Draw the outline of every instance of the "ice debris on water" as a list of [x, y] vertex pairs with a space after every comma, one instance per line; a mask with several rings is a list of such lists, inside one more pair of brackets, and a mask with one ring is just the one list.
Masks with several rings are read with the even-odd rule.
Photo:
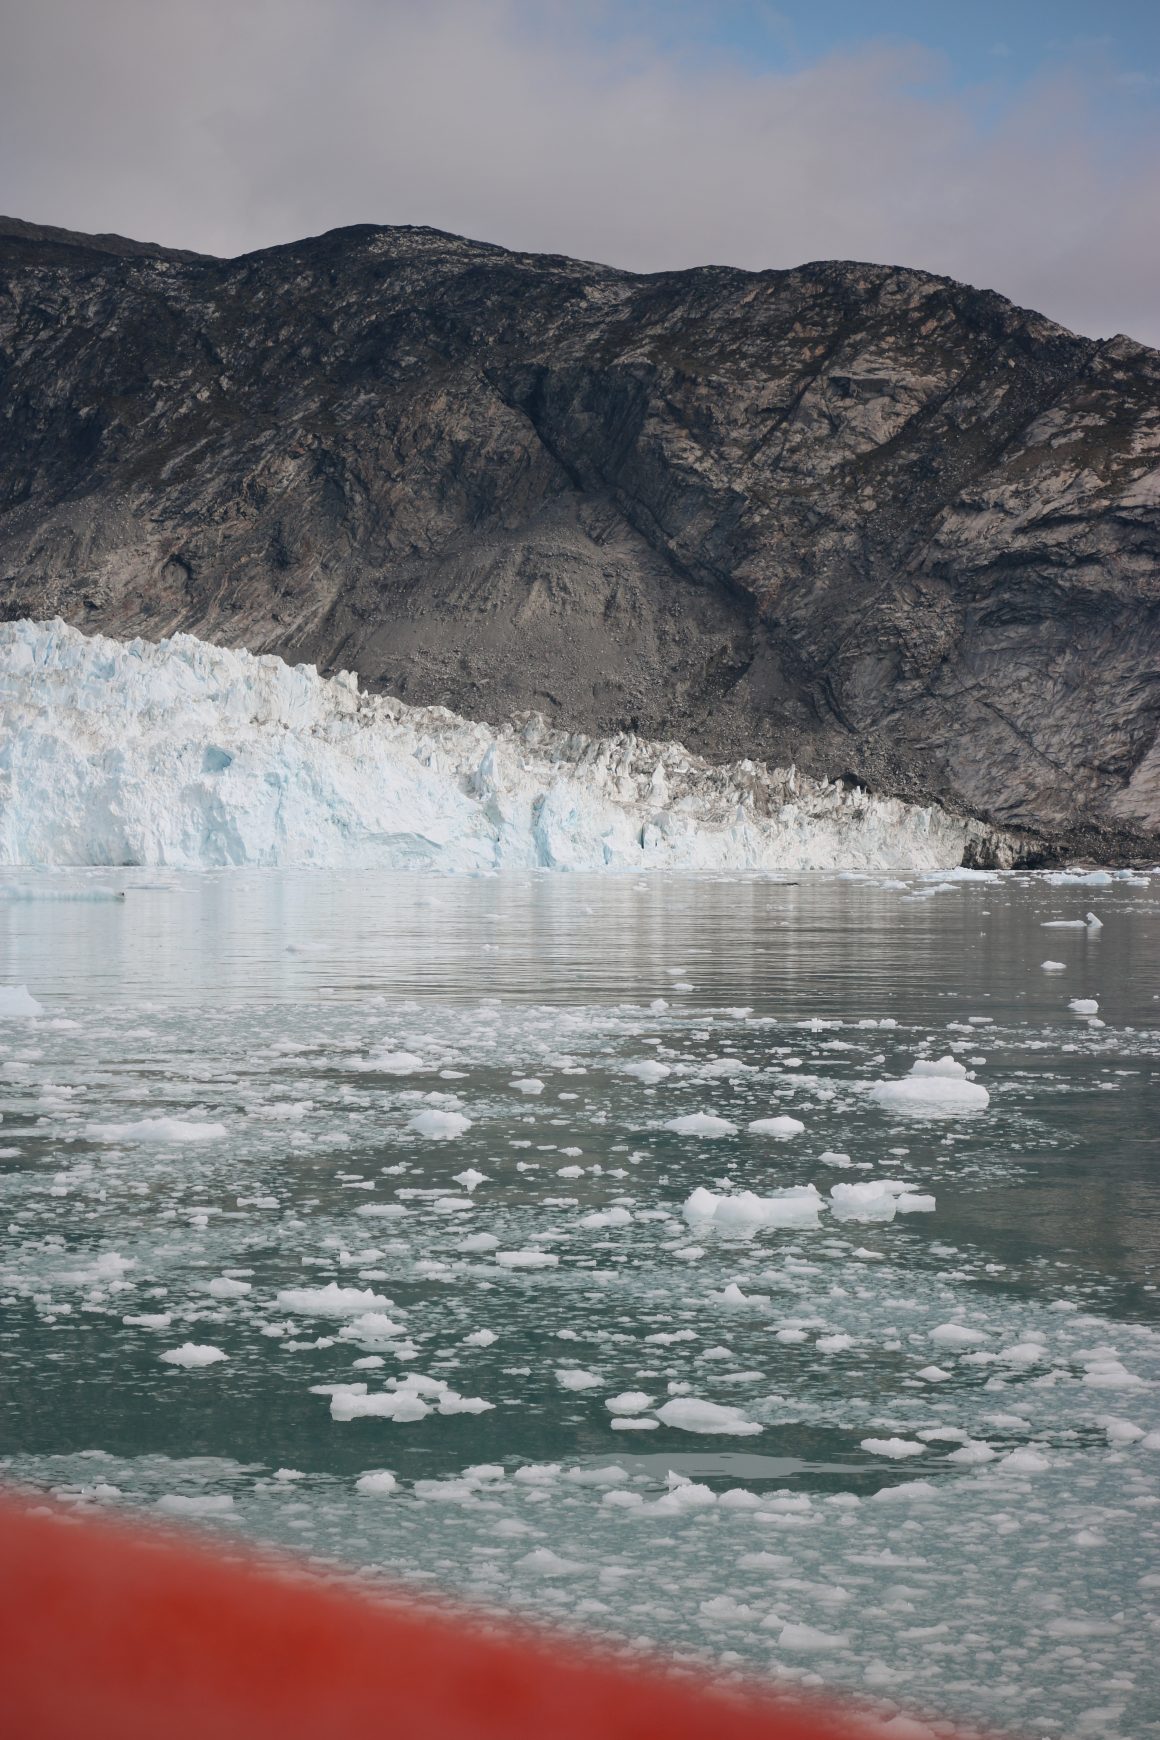
[[753, 1192], [717, 1193], [703, 1187], [696, 1188], [684, 1202], [683, 1212], [688, 1222], [699, 1228], [711, 1225], [717, 1229], [745, 1231], [765, 1227], [815, 1228], [823, 1202], [814, 1185], [787, 1188], [762, 1197]]
[[917, 1059], [905, 1078], [874, 1083], [869, 1090], [870, 1099], [888, 1110], [920, 1118], [936, 1118], [953, 1117], [984, 1110], [989, 1106], [989, 1092], [982, 1085], [968, 1080], [966, 1067], [949, 1055], [937, 1060]]
[[760, 1424], [747, 1419], [740, 1408], [690, 1397], [675, 1397], [656, 1409], [656, 1416], [665, 1426], [687, 1432], [709, 1435], [749, 1436], [760, 1434], [763, 1428]]
[[43, 1006], [32, 996], [25, 985], [18, 986], [0, 986], [0, 1020], [12, 1020], [36, 1018], [43, 1014]]
[[277, 1295], [278, 1309], [298, 1314], [340, 1318], [354, 1318], [366, 1313], [390, 1307], [392, 1301], [370, 1289], [343, 1287], [333, 1281], [320, 1288], [293, 1288], [280, 1290]]
[[149, 1145], [160, 1145], [209, 1142], [224, 1139], [227, 1134], [226, 1126], [218, 1122], [182, 1120], [170, 1117], [156, 1117], [125, 1123], [90, 1123], [85, 1128], [85, 1134], [91, 1140], [109, 1144], [126, 1143]]
[[226, 1360], [228, 1356], [223, 1350], [211, 1345], [201, 1345], [187, 1342], [180, 1347], [163, 1352], [160, 1357], [163, 1362], [174, 1366], [190, 1369], [203, 1367]]
[[932, 868], [958, 865], [979, 827], [932, 806], [906, 804], [748, 761], [715, 767], [675, 743], [649, 743], [629, 734], [600, 739], [550, 729], [540, 721], [496, 727], [362, 693], [350, 672], [323, 679], [313, 667], [211, 645], [183, 633], [157, 643], [87, 636], [60, 621], [0, 623], [0, 864], [161, 864], [202, 869], [243, 864], [479, 872], [501, 868], [603, 869]]
[[735, 1134], [738, 1126], [717, 1114], [701, 1112], [680, 1116], [667, 1122], [663, 1128], [676, 1134], [713, 1138], [723, 1137]]

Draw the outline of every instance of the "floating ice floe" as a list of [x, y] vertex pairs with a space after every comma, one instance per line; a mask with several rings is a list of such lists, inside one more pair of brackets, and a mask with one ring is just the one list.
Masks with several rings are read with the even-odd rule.
[[923, 1454], [926, 1448], [923, 1443], [895, 1436], [887, 1439], [869, 1437], [860, 1441], [860, 1448], [873, 1455], [888, 1459], [900, 1460]]
[[715, 1193], [704, 1187], [696, 1188], [685, 1201], [682, 1212], [689, 1223], [699, 1228], [710, 1225], [721, 1231], [751, 1231], [761, 1228], [779, 1227], [814, 1228], [824, 1203], [813, 1185], [786, 1188], [765, 1197], [746, 1191], [729, 1194]]
[[355, 1486], [359, 1493], [370, 1496], [386, 1496], [396, 1492], [398, 1488], [398, 1481], [394, 1474], [386, 1470], [374, 1470], [365, 1473], [356, 1479]]
[[294, 1288], [280, 1290], [276, 1296], [279, 1309], [299, 1314], [337, 1318], [353, 1318], [365, 1313], [389, 1307], [392, 1301], [370, 1289], [343, 1287], [333, 1281], [320, 1288]]
[[43, 1007], [29, 992], [26, 985], [18, 986], [0, 986], [0, 1020], [11, 1020], [35, 1018], [43, 1015]]
[[665, 1123], [664, 1128], [676, 1134], [714, 1138], [735, 1135], [738, 1127], [730, 1121], [716, 1114], [701, 1112], [675, 1118]]
[[398, 1423], [414, 1423], [434, 1412], [444, 1416], [482, 1413], [493, 1409], [495, 1405], [479, 1397], [463, 1397], [444, 1381], [412, 1373], [400, 1379], [389, 1379], [385, 1391], [368, 1393], [366, 1384], [316, 1386], [318, 1390], [331, 1394], [331, 1417], [343, 1423], [358, 1418], [382, 1418]]
[[759, 1135], [768, 1135], [780, 1140], [787, 1139], [804, 1131], [805, 1124], [800, 1120], [788, 1115], [778, 1115], [752, 1121], [747, 1126], [748, 1133]]
[[888, 1179], [872, 1179], [849, 1184], [839, 1183], [830, 1188], [830, 1206], [833, 1217], [838, 1220], [891, 1222], [899, 1214], [935, 1212], [936, 1203], [935, 1196], [921, 1193], [915, 1185], [904, 1181]]
[[90, 1123], [84, 1127], [87, 1139], [110, 1144], [125, 1143], [151, 1145], [160, 1145], [208, 1142], [225, 1138], [227, 1134], [226, 1126], [216, 1122], [197, 1122], [167, 1117], [156, 1117], [129, 1123]]
[[1001, 844], [995, 831], [932, 806], [912, 805], [748, 761], [713, 766], [676, 743], [649, 743], [629, 733], [600, 739], [548, 728], [540, 719], [496, 727], [360, 692], [350, 672], [323, 679], [313, 667], [210, 645], [184, 633], [158, 643], [90, 637], [62, 623], [0, 623], [0, 864], [167, 864], [194, 869], [253, 864], [480, 872], [502, 868], [605, 869], [825, 869], [849, 867], [927, 869], [958, 865], [971, 843]]
[[872, 1084], [869, 1090], [870, 1099], [889, 1110], [921, 1118], [954, 1117], [986, 1109], [989, 1104], [989, 1092], [980, 1084], [967, 1080], [965, 1066], [948, 1056], [938, 1060], [917, 1060], [906, 1078]]
[[166, 1494], [157, 1499], [157, 1509], [166, 1514], [190, 1517], [224, 1515], [230, 1514], [234, 1508], [234, 1498], [228, 1494], [211, 1495], [207, 1494], [188, 1495], [176, 1494]]
[[649, 1085], [654, 1085], [669, 1077], [672, 1071], [670, 1066], [652, 1058], [630, 1061], [622, 1065], [622, 1073]]
[[207, 1366], [228, 1359], [224, 1351], [212, 1345], [200, 1345], [187, 1342], [179, 1347], [163, 1352], [159, 1357], [165, 1363], [182, 1368], [193, 1369]]
[[414, 1114], [406, 1126], [408, 1133], [419, 1135], [433, 1140], [454, 1140], [472, 1127], [472, 1121], [461, 1113], [429, 1108]]
[[1076, 998], [1069, 1001], [1068, 1007], [1071, 1012], [1078, 1015], [1089, 1016], [1098, 1015], [1099, 1005], [1097, 999], [1085, 998]]
[[655, 1410], [657, 1418], [666, 1426], [688, 1432], [710, 1435], [752, 1436], [762, 1432], [761, 1425], [747, 1419], [740, 1408], [715, 1403], [691, 1397], [675, 1397]]

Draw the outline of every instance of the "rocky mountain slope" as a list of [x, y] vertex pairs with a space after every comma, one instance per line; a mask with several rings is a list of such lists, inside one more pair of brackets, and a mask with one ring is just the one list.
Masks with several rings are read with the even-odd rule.
[[120, 637], [191, 631], [206, 639], [356, 672], [372, 688], [497, 722], [534, 708], [558, 726], [680, 739], [711, 759], [752, 756], [970, 813], [1026, 834], [1027, 850], [1129, 856], [1160, 848], [1160, 355], [1122, 337], [1097, 344], [988, 293], [915, 271], [841, 262], [757, 274], [716, 267], [644, 277], [567, 259], [513, 253], [424, 229], [354, 228], [228, 261], [0, 219], [0, 616], [64, 619]]

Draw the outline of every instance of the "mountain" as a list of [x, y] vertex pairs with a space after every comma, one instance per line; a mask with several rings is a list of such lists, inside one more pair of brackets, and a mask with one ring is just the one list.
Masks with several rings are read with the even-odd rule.
[[680, 739], [712, 760], [752, 757], [977, 816], [1022, 835], [1028, 861], [1064, 853], [1130, 858], [1160, 851], [1160, 354], [1120, 336], [1102, 343], [1076, 336], [996, 295], [913, 270], [836, 261], [758, 273], [715, 267], [642, 276], [559, 257], [522, 254], [425, 229], [358, 226], [228, 261], [0, 219], [0, 617], [55, 617], [118, 637], [191, 631], [208, 640], [356, 672], [370, 689], [498, 722], [534, 709], [563, 729]]

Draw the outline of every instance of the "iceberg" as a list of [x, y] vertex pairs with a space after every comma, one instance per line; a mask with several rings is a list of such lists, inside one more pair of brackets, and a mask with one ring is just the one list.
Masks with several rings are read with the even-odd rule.
[[324, 678], [313, 667], [209, 644], [183, 633], [157, 643], [86, 635], [60, 621], [0, 623], [0, 864], [180, 867], [289, 866], [480, 873], [504, 869], [725, 870], [941, 869], [959, 864], [969, 846], [996, 838], [974, 821], [748, 761], [714, 766], [674, 742], [649, 742], [629, 733], [597, 739], [550, 728], [538, 717], [495, 726], [361, 692], [351, 672]]

